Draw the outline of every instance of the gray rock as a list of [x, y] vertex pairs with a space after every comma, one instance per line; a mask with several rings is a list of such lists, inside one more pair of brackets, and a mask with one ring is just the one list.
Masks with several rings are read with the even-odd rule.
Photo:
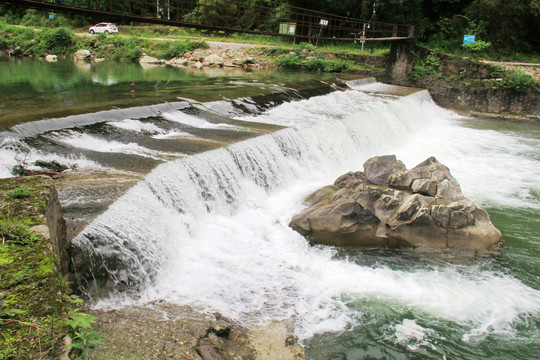
[[23, 56], [23, 52], [24, 53], [21, 47], [19, 46], [17, 46], [17, 47], [9, 52], [9, 56], [14, 57], [16, 57]]
[[336, 56], [334, 54], [328, 53], [326, 55], [325, 53], [324, 59], [328, 61], [328, 60], [332, 60], [336, 58]]
[[224, 60], [223, 58], [215, 54], [212, 54], [204, 58], [203, 64], [204, 62], [208, 63], [209, 66], [216, 65], [220, 66], [223, 64]]
[[368, 247], [416, 248], [425, 251], [446, 251], [487, 252], [501, 240], [501, 233], [492, 224], [487, 213], [472, 201], [464, 197], [458, 183], [451, 175], [449, 169], [432, 157], [410, 170], [406, 170], [402, 162], [396, 160], [395, 156], [382, 156], [368, 159], [364, 165], [365, 172], [350, 172], [339, 177], [334, 184], [321, 188], [308, 197], [305, 202], [309, 207], [300, 214], [293, 217], [289, 225], [314, 243], [329, 245], [348, 245]]
[[200, 356], [203, 360], [224, 360], [226, 359], [223, 354], [219, 348], [212, 344], [202, 344], [198, 346], [195, 349]]
[[230, 324], [225, 321], [221, 319], [216, 322], [217, 323], [213, 326], [212, 330], [217, 336], [222, 337], [228, 337], [230, 333], [231, 329]]
[[46, 61], [49, 62], [56, 62], [57, 60], [57, 55], [54, 55], [50, 54], [52, 55], [47, 55], [45, 58]]
[[179, 58], [172, 61], [171, 60], [171, 65], [178, 66], [180, 66], [185, 67], [189, 65], [189, 60], [185, 58]]
[[403, 171], [406, 169], [405, 165], [400, 161], [397, 160], [395, 155], [387, 155], [385, 156], [380, 156], [369, 159], [364, 163], [364, 173], [366, 177], [371, 183], [381, 185], [389, 185], [389, 176]]
[[247, 62], [248, 61], [244, 58], [236, 58], [232, 60], [232, 63], [236, 66], [242, 66], [246, 64]]
[[415, 193], [418, 193], [429, 196], [436, 196], [439, 198], [449, 200], [456, 200], [464, 198], [458, 183], [452, 175], [447, 167], [437, 161], [435, 157], [431, 157], [409, 170], [404, 170], [389, 175], [389, 182], [390, 186], [401, 189], [410, 190]]
[[165, 62], [164, 60], [160, 60], [156, 58], [147, 55], [143, 55], [139, 60], [139, 63], [142, 64], [149, 64], [160, 65], [165, 64]]
[[92, 59], [92, 55], [90, 51], [88, 50], [83, 50], [80, 50], [74, 53], [73, 58], [75, 62], [87, 61], [91, 61]]

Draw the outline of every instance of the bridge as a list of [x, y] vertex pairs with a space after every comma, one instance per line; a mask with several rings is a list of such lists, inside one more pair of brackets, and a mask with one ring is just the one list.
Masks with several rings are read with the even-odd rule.
[[59, 12], [92, 17], [100, 21], [138, 22], [219, 31], [281, 36], [311, 40], [344, 40], [375, 41], [388, 40], [392, 41], [408, 39], [414, 37], [414, 26], [410, 25], [385, 23], [340, 16], [292, 6], [275, 2], [261, 2], [254, 4], [245, 1], [231, 0], [0, 0], [0, 4], [42, 10], [52, 12]]

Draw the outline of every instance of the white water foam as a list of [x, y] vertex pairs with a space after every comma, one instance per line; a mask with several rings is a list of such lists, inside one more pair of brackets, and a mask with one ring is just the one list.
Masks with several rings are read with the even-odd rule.
[[77, 148], [89, 150], [106, 153], [119, 153], [142, 156], [158, 160], [166, 160], [183, 155], [176, 153], [170, 153], [153, 150], [140, 146], [135, 143], [123, 143], [118, 141], [102, 138], [88, 134], [70, 130], [65, 131], [48, 133], [42, 136], [52, 141], [72, 146]]
[[123, 109], [119, 109], [100, 111], [95, 113], [75, 115], [59, 118], [46, 119], [42, 120], [23, 123], [13, 126], [7, 131], [0, 132], [0, 140], [10, 137], [16, 137], [20, 138], [31, 137], [51, 131], [79, 127], [86, 125], [129, 118], [143, 118], [157, 116], [163, 112], [168, 112], [189, 107], [189, 103], [182, 101], [154, 105], [134, 107]]
[[526, 139], [513, 135], [490, 130], [482, 130], [463, 127], [459, 122], [466, 122], [466, 119], [455, 116], [447, 122], [428, 128], [423, 128], [418, 132], [413, 141], [396, 150], [398, 157], [404, 161], [408, 167], [413, 166], [425, 159], [428, 153], [434, 156], [442, 163], [449, 167], [452, 173], [460, 183], [464, 193], [482, 204], [540, 209], [540, 201], [534, 194], [540, 193], [540, 171], [537, 171], [540, 154], [540, 139]]
[[[243, 321], [292, 318], [296, 320], [296, 333], [302, 340], [324, 331], [341, 331], [361, 321], [362, 313], [349, 304], [359, 300], [379, 301], [457, 323], [468, 328], [473, 335], [508, 329], [525, 317], [540, 314], [540, 292], [510, 276], [472, 266], [447, 265], [429, 269], [413, 267], [407, 271], [381, 267], [362, 266], [346, 260], [335, 260], [332, 248], [310, 247], [305, 239], [287, 226], [290, 218], [302, 208], [301, 201], [312, 190], [330, 183], [345, 171], [361, 169], [362, 164], [369, 156], [396, 153], [409, 164], [435, 155], [452, 169], [468, 195], [481, 199], [485, 187], [492, 188], [502, 180], [461, 168], [457, 163], [471, 164], [481, 159], [488, 162], [485, 166], [503, 171], [538, 163], [510, 148], [516, 144], [503, 133], [489, 133], [474, 143], [454, 139], [455, 135], [474, 137], [477, 130], [461, 128], [457, 115], [435, 106], [425, 91], [400, 99], [373, 97], [357, 91], [347, 91], [282, 105], [253, 120], [294, 126], [275, 133], [161, 165], [93, 222], [73, 243], [85, 251], [100, 271], [108, 271], [114, 281], [137, 284], [140, 290], [135, 298], [119, 294], [99, 304], [107, 306], [160, 299], [203, 307]], [[512, 204], [517, 196], [521, 204], [529, 204], [520, 191], [524, 183], [499, 196], [491, 197], [489, 201]], [[492, 147], [509, 154], [504, 164], [490, 152]], [[111, 263], [125, 264], [111, 268]]]
[[170, 112], [164, 112], [160, 115], [167, 120], [176, 122], [182, 124], [197, 128], [208, 129], [234, 129], [239, 128], [233, 125], [220, 123], [212, 123], [200, 118], [184, 113], [180, 111], [174, 111]]
[[138, 120], [130, 119], [122, 119], [124, 120], [113, 122], [107, 122], [107, 124], [121, 129], [140, 133], [145, 131], [151, 133], [165, 133], [165, 131], [152, 123], [144, 123]]
[[195, 138], [195, 136], [186, 132], [175, 130], [167, 131], [163, 129], [152, 123], [144, 122], [138, 120], [132, 119], [126, 119], [116, 122], [108, 122], [107, 124], [121, 129], [141, 133], [150, 133], [152, 138], [158, 139], [179, 138]]
[[89, 171], [102, 169], [101, 165], [82, 156], [67, 156], [51, 153], [47, 153], [31, 148], [22, 141], [16, 138], [9, 137], [4, 139], [0, 145], [0, 178], [5, 178], [14, 176], [11, 171], [15, 165], [25, 164], [28, 170], [43, 170], [42, 168], [32, 165], [38, 160], [48, 162], [54, 161], [69, 167], [75, 167], [81, 171]]

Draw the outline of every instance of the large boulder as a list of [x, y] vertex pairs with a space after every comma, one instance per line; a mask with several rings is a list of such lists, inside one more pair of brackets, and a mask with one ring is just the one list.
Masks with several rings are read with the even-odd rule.
[[431, 157], [409, 170], [394, 156], [379, 156], [367, 160], [364, 165], [364, 172], [350, 172], [339, 177], [334, 184], [318, 190], [305, 199], [308, 208], [291, 219], [290, 226], [316, 244], [386, 248], [414, 248], [425, 251], [445, 251], [488, 252], [501, 240], [501, 234], [491, 222], [488, 213], [462, 194], [460, 186], [447, 167]]

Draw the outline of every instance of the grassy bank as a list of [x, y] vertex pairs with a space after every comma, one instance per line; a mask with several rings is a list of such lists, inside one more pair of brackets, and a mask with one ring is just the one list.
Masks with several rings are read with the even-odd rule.
[[95, 318], [80, 311], [82, 300], [72, 294], [65, 274], [60, 271], [61, 266], [52, 241], [49, 239], [45, 216], [51, 193], [55, 191], [52, 179], [43, 176], [0, 179], [0, 280], [0, 359], [58, 359], [67, 349], [71, 349], [71, 354], [81, 359], [87, 359], [93, 347], [102, 342], [92, 328]]
[[525, 93], [531, 90], [533, 91], [540, 92], [540, 84], [531, 75], [517, 70], [509, 71], [500, 66], [482, 63], [475, 60], [453, 56], [449, 56], [424, 49], [421, 54], [415, 53], [415, 62], [410, 79], [413, 84], [424, 85], [422, 80], [428, 77], [434, 77], [444, 80], [450, 84], [454, 82], [462, 82], [465, 87], [476, 87], [489, 88], [493, 90], [502, 89], [506, 89], [511, 90], [517, 93]]
[[108, 36], [101, 34], [94, 37], [76, 36], [72, 30], [65, 28], [44, 29], [40, 31], [29, 28], [0, 24], [0, 50], [8, 50], [15, 51], [15, 55], [41, 57], [51, 54], [60, 56], [71, 57], [73, 53], [81, 49], [89, 49], [93, 51], [96, 57], [112, 60], [135, 61], [144, 53], [151, 56], [168, 59], [182, 55], [186, 52], [198, 48], [205, 48], [209, 46], [204, 41], [182, 40], [172, 40], [162, 41], [145, 38], [133, 37]]

